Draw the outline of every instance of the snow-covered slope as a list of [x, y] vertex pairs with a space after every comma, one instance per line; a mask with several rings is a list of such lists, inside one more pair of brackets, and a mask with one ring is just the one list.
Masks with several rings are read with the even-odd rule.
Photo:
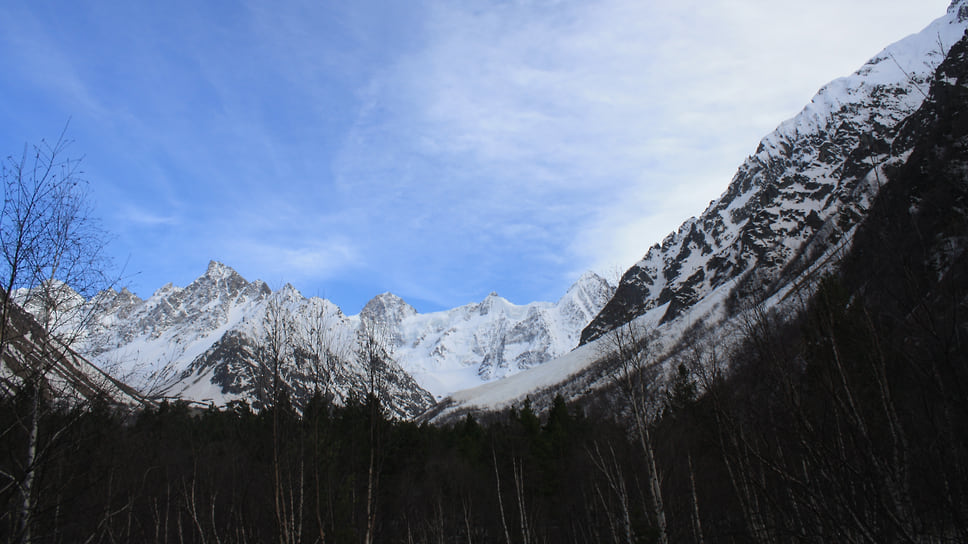
[[518, 306], [493, 293], [480, 302], [445, 311], [426, 314], [409, 313], [396, 328], [396, 360], [425, 387], [437, 395], [445, 394], [513, 375], [523, 370], [542, 364], [575, 348], [578, 344], [580, 331], [605, 304], [613, 291], [606, 281], [593, 273], [586, 273], [555, 303], [539, 302]]
[[891, 147], [899, 124], [920, 106], [928, 91], [932, 76], [951, 46], [965, 34], [968, 2], [955, 0], [946, 14], [923, 30], [884, 49], [853, 74], [826, 84], [799, 114], [762, 139], [756, 151], [740, 167], [726, 191], [697, 218], [689, 218], [679, 229], [649, 249], [644, 258], [624, 273], [614, 297], [583, 332], [582, 343], [594, 339], [618, 325], [655, 308], [668, 304], [663, 320], [671, 320], [718, 287], [738, 279], [738, 298], [766, 296], [789, 276], [810, 263], [832, 245], [848, 242], [851, 230], [862, 217], [892, 164], [905, 160], [908, 150]]
[[98, 301], [103, 309], [90, 326], [86, 352], [107, 369], [117, 372], [126, 380], [150, 392], [156, 392], [161, 387], [170, 387], [173, 380], [190, 363], [205, 352], [229, 330], [254, 322], [265, 299], [271, 291], [262, 281], [250, 283], [228, 267], [212, 261], [206, 273], [184, 288], [166, 284], [145, 301], [125, 289], [119, 292], [111, 290], [101, 294]]
[[626, 323], [658, 333], [658, 359], [670, 354], [684, 334], [697, 322], [719, 342], [729, 343], [742, 307], [757, 303], [769, 307], [785, 303], [793, 292], [807, 292], [819, 273], [833, 269], [850, 248], [852, 238], [882, 185], [888, 182], [890, 174], [907, 161], [917, 138], [898, 138], [903, 123], [922, 106], [935, 80], [935, 72], [954, 43], [962, 39], [968, 26], [968, 0], [954, 0], [945, 15], [921, 31], [885, 48], [855, 73], [825, 85], [802, 111], [763, 139], [754, 154], [741, 165], [725, 192], [698, 217], [686, 220], [679, 229], [649, 249], [644, 258], [624, 274], [613, 298], [582, 333], [582, 347], [558, 360], [505, 381], [462, 391], [443, 401], [428, 415], [442, 421], [468, 410], [500, 408], [529, 397], [539, 405], [556, 391], [578, 396], [608, 381], [608, 369], [600, 362], [608, 347], [607, 333]]
[[[613, 291], [606, 281], [594, 274], [583, 275], [557, 303], [534, 303], [519, 307], [493, 293], [480, 303], [422, 315], [400, 298], [389, 293], [376, 296], [355, 316], [346, 316], [332, 302], [318, 298], [307, 299], [289, 285], [273, 293], [262, 281], [249, 282], [225, 265], [212, 261], [204, 274], [187, 287], [164, 286], [145, 301], [126, 290], [101, 293], [96, 302], [102, 308], [87, 331], [85, 350], [94, 360], [147, 392], [219, 404], [239, 399], [257, 400], [269, 308], [282, 308], [289, 326], [288, 342], [293, 348], [283, 375], [294, 399], [306, 398], [318, 386], [342, 400], [361, 390], [366, 371], [356, 357], [356, 341], [363, 321], [379, 325], [394, 362], [387, 367], [389, 395], [399, 415], [412, 416], [433, 404], [431, 393], [438, 396], [511, 375], [564, 354], [577, 346], [581, 329], [604, 306]], [[325, 344], [334, 368], [323, 373], [313, 364], [312, 345]]]
[[40, 388], [49, 399], [72, 404], [79, 404], [96, 400], [109, 402], [119, 406], [140, 407], [150, 404], [140, 393], [106, 373], [73, 350], [62, 340], [48, 334], [48, 329], [43, 326], [29, 313], [13, 302], [8, 309], [5, 333], [5, 344], [0, 362], [0, 393], [7, 395], [13, 394], [26, 385]]

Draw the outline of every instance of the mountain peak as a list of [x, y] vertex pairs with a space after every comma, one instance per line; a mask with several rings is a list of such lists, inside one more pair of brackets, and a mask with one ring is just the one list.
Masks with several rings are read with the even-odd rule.
[[175, 293], [182, 291], [182, 288], [174, 285], [175, 284], [171, 282], [169, 282], [164, 285], [155, 291], [152, 296], [154, 298], [163, 298]]
[[[582, 304], [591, 307], [596, 307], [595, 312], [597, 312], [611, 297], [615, 289], [608, 281], [599, 275], [591, 271], [587, 271], [580, 276], [567, 290], [559, 299], [557, 305], [567, 305], [570, 301], [587, 300]], [[598, 300], [604, 297], [604, 300]]]
[[393, 326], [397, 325], [406, 318], [417, 313], [416, 309], [404, 301], [401, 297], [389, 292], [385, 292], [372, 298], [364, 307], [359, 314], [362, 319], [371, 320], [375, 322]]
[[281, 300], [290, 303], [298, 301], [304, 298], [297, 288], [290, 283], [286, 283], [283, 287], [276, 291], [274, 295]]
[[228, 287], [230, 291], [235, 291], [249, 285], [248, 281], [232, 268], [218, 261], [211, 260], [205, 273], [194, 281], [189, 288], [202, 286], [219, 285], [224, 285]]
[[590, 286], [598, 286], [604, 284], [610, 287], [613, 287], [605, 278], [592, 271], [585, 271], [572, 285], [569, 290], [581, 287]]
[[395, 294], [391, 292], [384, 292], [373, 297], [367, 304], [368, 307], [371, 304], [407, 304], [402, 298]]
[[228, 266], [218, 261], [210, 260], [204, 276], [214, 279], [222, 279], [238, 274], [235, 270]]
[[501, 304], [503, 307], [511, 303], [496, 293], [497, 292], [492, 291], [479, 305], [479, 312], [481, 316], [487, 316], [496, 304]]

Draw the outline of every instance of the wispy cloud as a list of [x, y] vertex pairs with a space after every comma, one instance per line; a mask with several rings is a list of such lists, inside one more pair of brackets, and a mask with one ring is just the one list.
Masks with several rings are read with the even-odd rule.
[[131, 204], [125, 204], [120, 207], [118, 214], [121, 220], [136, 226], [173, 226], [181, 223], [181, 219], [174, 215], [169, 215], [161, 214], [156, 211], [147, 209]]
[[[628, 266], [657, 241], [720, 194], [736, 168], [763, 135], [799, 109], [824, 82], [853, 70], [880, 48], [943, 13], [947, 0], [913, 3], [906, 0], [814, 0], [810, 6], [763, 0], [643, 2], [637, 0], [454, 2], [250, 2], [235, 10], [189, 1], [159, 7], [111, 2], [65, 5], [52, 17], [40, 3], [14, 2], [0, 8], [0, 65], [11, 77], [0, 84], [0, 119], [21, 127], [37, 125], [39, 116], [70, 117], [103, 206], [110, 210], [133, 269], [143, 270], [141, 292], [201, 273], [208, 258], [222, 259], [251, 278], [292, 282], [312, 295], [333, 283], [354, 291], [343, 299], [353, 306], [384, 289], [440, 307], [469, 302], [494, 289], [518, 302], [556, 298], [582, 269]], [[922, 23], [911, 23], [913, 13], [924, 13]]]
[[310, 245], [292, 245], [285, 242], [271, 243], [255, 240], [241, 240], [223, 250], [232, 260], [232, 266], [237, 266], [240, 270], [255, 271], [258, 276], [271, 283], [288, 282], [299, 283], [320, 278], [329, 278], [336, 274], [345, 273], [358, 263], [358, 256], [352, 242], [338, 237], [327, 239], [321, 239]]
[[[374, 79], [367, 91], [369, 100], [347, 142], [338, 175], [390, 209], [402, 184], [426, 197], [430, 205], [459, 209], [454, 215], [442, 211], [431, 222], [438, 236], [453, 236], [482, 242], [481, 254], [507, 247], [508, 270], [516, 258], [537, 265], [530, 255], [556, 253], [570, 272], [586, 267], [628, 266], [686, 218], [697, 214], [724, 190], [737, 166], [767, 132], [797, 111], [824, 82], [857, 68], [882, 46], [904, 34], [894, 29], [880, 29], [882, 37], [859, 41], [847, 38], [870, 31], [868, 22], [897, 7], [867, 0], [847, 6], [831, 0], [816, 1], [809, 10], [763, 1], [656, 4], [622, 0], [591, 2], [512, 2], [488, 5], [486, 9], [451, 3], [433, 3], [428, 12], [426, 46], [401, 58]], [[539, 238], [518, 237], [500, 224], [507, 221], [513, 224], [529, 221], [547, 234]]]

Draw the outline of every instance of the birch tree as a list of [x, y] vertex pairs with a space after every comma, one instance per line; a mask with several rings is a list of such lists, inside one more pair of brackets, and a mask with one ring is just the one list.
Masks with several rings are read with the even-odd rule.
[[610, 332], [603, 342], [603, 355], [614, 362], [615, 368], [614, 380], [622, 393], [630, 412], [632, 429], [645, 458], [648, 479], [647, 492], [659, 539], [662, 544], [669, 543], [665, 509], [662, 495], [661, 478], [656, 461], [652, 430], [661, 412], [661, 405], [654, 384], [650, 383], [649, 377], [654, 375], [658, 346], [655, 334], [641, 328], [633, 322], [628, 322]]
[[[61, 432], [57, 429], [42, 432], [41, 426], [48, 399], [71, 391], [54, 391], [50, 373], [60, 359], [66, 356], [86, 323], [95, 314], [96, 306], [84, 302], [116, 282], [107, 275], [111, 264], [105, 254], [107, 236], [94, 216], [88, 196], [88, 186], [80, 169], [81, 159], [71, 159], [66, 154], [70, 143], [65, 128], [56, 141], [25, 148], [20, 157], [8, 156], [0, 168], [4, 197], [0, 219], [0, 357], [11, 372], [2, 376], [2, 390], [27, 397], [27, 410], [16, 424], [25, 439], [24, 457], [17, 474], [2, 474], [18, 490], [21, 499], [17, 514], [16, 541], [31, 542], [35, 539], [34, 514], [38, 498], [37, 479], [44, 461]], [[33, 314], [37, 324], [31, 324], [25, 310]], [[30, 333], [38, 325], [42, 331], [38, 336]]]

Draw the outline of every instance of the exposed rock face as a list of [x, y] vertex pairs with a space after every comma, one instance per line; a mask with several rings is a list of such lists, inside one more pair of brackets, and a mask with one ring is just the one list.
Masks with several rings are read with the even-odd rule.
[[405, 319], [417, 314], [415, 309], [398, 296], [391, 293], [384, 293], [373, 298], [363, 308], [360, 315], [361, 319], [370, 320], [392, 329], [398, 328]]
[[[86, 351], [103, 366], [116, 370], [130, 382], [151, 393], [208, 403], [222, 404], [234, 400], [246, 400], [258, 406], [265, 393], [265, 324], [270, 305], [282, 314], [289, 351], [279, 371], [283, 384], [294, 404], [300, 407], [318, 388], [341, 403], [360, 390], [365, 371], [356, 359], [351, 342], [355, 323], [330, 302], [319, 299], [306, 299], [290, 284], [273, 293], [262, 281], [249, 282], [228, 266], [212, 261], [203, 275], [184, 288], [167, 284], [144, 301], [127, 291], [102, 293], [98, 298], [100, 314], [88, 329]], [[386, 395], [391, 411], [401, 417], [410, 417], [433, 405], [433, 398], [395, 363], [385, 366]], [[320, 316], [317, 323], [344, 334], [326, 333], [325, 338], [331, 345], [332, 357], [325, 373], [320, 371], [307, 347], [311, 344], [310, 316]]]
[[410, 314], [394, 329], [395, 357], [421, 383], [436, 394], [447, 393], [505, 377], [546, 362], [575, 348], [582, 329], [610, 298], [613, 288], [602, 278], [592, 273], [586, 273], [555, 303], [540, 302], [519, 306], [493, 293], [479, 303], [466, 305], [450, 310], [428, 314]]
[[[127, 291], [108, 291], [98, 296], [99, 316], [88, 328], [85, 348], [100, 364], [118, 372], [132, 383], [151, 393], [219, 404], [242, 398], [257, 405], [265, 392], [267, 356], [265, 352], [266, 320], [272, 307], [283, 313], [289, 351], [278, 373], [297, 407], [318, 389], [341, 402], [364, 391], [367, 370], [357, 356], [357, 335], [363, 321], [379, 330], [391, 360], [384, 369], [385, 396], [393, 412], [402, 417], [412, 417], [434, 404], [429, 388], [437, 394], [506, 376], [554, 358], [576, 347], [581, 329], [598, 312], [611, 295], [612, 288], [598, 276], [586, 273], [558, 302], [517, 306], [493, 293], [481, 302], [446, 311], [422, 315], [399, 297], [388, 292], [373, 298], [357, 316], [346, 316], [331, 302], [318, 298], [306, 299], [290, 284], [273, 293], [262, 281], [249, 282], [225, 265], [211, 261], [206, 272], [187, 287], [164, 286], [145, 301]], [[322, 352], [313, 348], [325, 342]]]
[[861, 221], [891, 168], [906, 159], [911, 146], [897, 137], [900, 125], [923, 103], [936, 70], [948, 50], [965, 33], [967, 2], [960, 0], [953, 2], [946, 15], [924, 30], [885, 49], [852, 75], [834, 81], [822, 88], [805, 109], [762, 140], [755, 153], [741, 165], [725, 192], [697, 218], [691, 218], [661, 242], [650, 248], [642, 260], [624, 274], [612, 299], [581, 334], [583, 344], [648, 311], [665, 306], [662, 322], [670, 321], [718, 287], [733, 282], [737, 300], [760, 300], [836, 245], [848, 246], [854, 227]]

